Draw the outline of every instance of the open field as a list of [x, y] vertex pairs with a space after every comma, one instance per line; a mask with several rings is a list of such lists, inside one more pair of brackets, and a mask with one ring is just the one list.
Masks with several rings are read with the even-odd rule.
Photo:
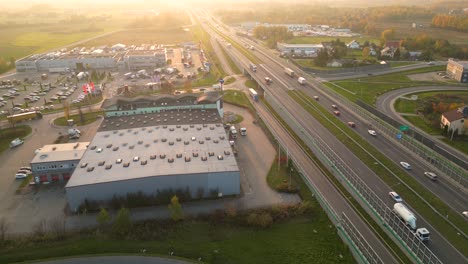
[[32, 131], [31, 127], [26, 125], [18, 125], [14, 128], [8, 128], [0, 130], [0, 153], [9, 148], [9, 146], [10, 142], [16, 138], [23, 138], [31, 133]]
[[324, 83], [325, 85], [353, 101], [360, 99], [369, 104], [374, 104], [377, 97], [382, 94], [391, 90], [403, 88], [407, 87], [426, 86], [446, 84], [445, 82], [415, 81], [410, 80], [407, 75], [418, 73], [438, 71], [444, 70], [445, 66], [434, 66], [431, 67], [390, 74], [375, 76], [329, 82]]
[[322, 42], [326, 42], [338, 39], [343, 42], [347, 43], [353, 41], [351, 40], [355, 40], [362, 44], [366, 41], [368, 41], [371, 43], [379, 44], [380, 40], [378, 38], [370, 36], [354, 37], [325, 37], [319, 36], [321, 37], [295, 37], [287, 41], [287, 43], [294, 44], [321, 44]]
[[[417, 95], [419, 99], [415, 100], [397, 99], [394, 106], [396, 111], [400, 113], [415, 113], [416, 109], [423, 99], [430, 97], [431, 98], [438, 95], [442, 94], [445, 96], [450, 96], [450, 98], [440, 100], [445, 104], [465, 102], [468, 102], [468, 91], [437, 91], [435, 92], [426, 92], [414, 93], [406, 95], [405, 97], [410, 97], [413, 95]], [[451, 96], [456, 96], [458, 99], [455, 99]]]
[[226, 223], [213, 224], [208, 221], [187, 220], [177, 224], [147, 222], [132, 226], [132, 237], [145, 237], [141, 239], [135, 238], [119, 239], [96, 232], [84, 234], [78, 234], [60, 241], [52, 242], [39, 242], [19, 243], [20, 245], [11, 244], [0, 249], [0, 263], [9, 263], [29, 260], [101, 254], [135, 254], [146, 248], [146, 255], [157, 255], [168, 256], [168, 252], [174, 251], [174, 256], [195, 260], [200, 257], [204, 263], [269, 263], [355, 263], [350, 251], [340, 240], [334, 227], [330, 228], [330, 222], [320, 208], [314, 207], [312, 216], [299, 216], [274, 224], [270, 228], [262, 229], [247, 227]]

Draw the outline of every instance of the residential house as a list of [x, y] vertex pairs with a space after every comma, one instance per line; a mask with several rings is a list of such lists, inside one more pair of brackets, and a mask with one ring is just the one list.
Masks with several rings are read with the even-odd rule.
[[336, 67], [334, 68], [342, 67], [343, 65], [343, 63], [341, 61], [337, 60], [333, 60], [327, 63], [327, 67]]
[[468, 106], [464, 106], [459, 108], [446, 112], [441, 115], [441, 123], [440, 121], [441, 128], [444, 128], [447, 124], [448, 128], [448, 131], [454, 131], [452, 132], [458, 131], [458, 135], [468, 135]]
[[347, 44], [346, 43], [347, 48], [354, 49], [360, 49], [360, 45], [356, 40], [352, 40], [352, 41]]
[[386, 56], [392, 58], [393, 58], [396, 50], [400, 48], [400, 41], [397, 41], [394, 40], [390, 41], [386, 41], [384, 48], [381, 51], [381, 56]]

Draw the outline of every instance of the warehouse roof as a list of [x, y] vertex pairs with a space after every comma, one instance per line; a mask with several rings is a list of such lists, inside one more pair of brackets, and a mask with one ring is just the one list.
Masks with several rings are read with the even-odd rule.
[[71, 187], [148, 177], [186, 174], [209, 173], [239, 171], [236, 161], [229, 144], [227, 135], [221, 123], [215, 124], [179, 125], [164, 125], [98, 132], [90, 144], [88, 149], [83, 156], [81, 163], [75, 170], [66, 187]]
[[63, 161], [76, 160], [80, 160], [85, 152], [90, 142], [75, 142], [77, 143], [56, 144], [48, 145], [44, 145], [40, 150], [35, 156], [31, 162], [31, 164], [37, 163], [41, 163]]
[[221, 119], [217, 110], [215, 109], [195, 109], [193, 110], [187, 109], [181, 110], [171, 110], [158, 113], [153, 113], [134, 115], [124, 116], [106, 117], [97, 131], [106, 131], [120, 129], [127, 129], [132, 128], [164, 125], [193, 124], [207, 124], [220, 123]]

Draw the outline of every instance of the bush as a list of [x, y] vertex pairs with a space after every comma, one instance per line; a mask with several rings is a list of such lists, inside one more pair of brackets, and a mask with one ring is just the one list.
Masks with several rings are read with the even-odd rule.
[[296, 193], [298, 192], [298, 188], [297, 187], [286, 182], [281, 182], [283, 183], [278, 184], [275, 189], [280, 192], [289, 193]]
[[269, 213], [267, 212], [260, 213], [258, 214], [254, 212], [252, 213], [250, 213], [247, 217], [247, 224], [250, 226], [262, 228], [266, 228], [272, 225], [273, 223], [273, 219]]

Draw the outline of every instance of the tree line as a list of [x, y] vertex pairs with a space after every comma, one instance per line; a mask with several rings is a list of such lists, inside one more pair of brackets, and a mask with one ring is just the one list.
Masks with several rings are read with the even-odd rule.
[[432, 23], [431, 25], [438, 28], [447, 29], [451, 29], [464, 32], [468, 32], [468, 16], [451, 15], [443, 14], [438, 14], [432, 18]]
[[287, 40], [291, 39], [294, 35], [290, 32], [288, 32], [287, 28], [283, 26], [265, 27], [267, 26], [256, 26], [253, 31], [254, 37], [266, 41], [268, 47], [273, 48], [275, 48], [277, 42], [284, 42]]

